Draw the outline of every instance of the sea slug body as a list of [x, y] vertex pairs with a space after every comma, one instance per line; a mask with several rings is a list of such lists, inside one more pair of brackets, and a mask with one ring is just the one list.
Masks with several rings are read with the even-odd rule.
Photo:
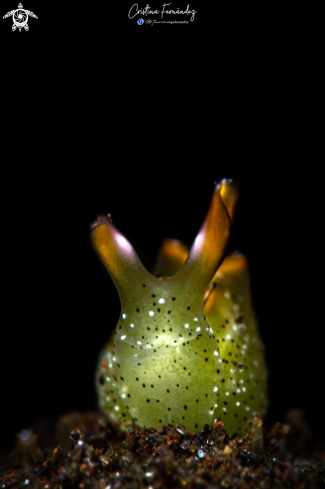
[[116, 284], [121, 302], [121, 316], [115, 329], [100, 355], [95, 380], [100, 408], [115, 426], [124, 431], [132, 421], [140, 426], [151, 427], [167, 424], [180, 424], [195, 431], [221, 417], [230, 435], [244, 432], [252, 418], [257, 415], [264, 416], [267, 408], [267, 375], [262, 344], [251, 303], [249, 270], [246, 258], [237, 251], [224, 259], [238, 195], [237, 189], [231, 180], [224, 179], [215, 186], [210, 207], [200, 230], [189, 252], [183, 244], [175, 240], [164, 240], [158, 256], [154, 276], [145, 269], [130, 243], [114, 226], [109, 216], [100, 214], [91, 227], [91, 243]]

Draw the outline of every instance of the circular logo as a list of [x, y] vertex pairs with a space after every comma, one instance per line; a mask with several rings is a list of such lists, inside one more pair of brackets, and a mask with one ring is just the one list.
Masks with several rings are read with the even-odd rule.
[[138, 18], [137, 24], [141, 25], [145, 22], [144, 21], [141, 17], [139, 20]]
[[26, 25], [28, 20], [28, 16], [27, 12], [23, 9], [18, 9], [14, 12], [13, 17], [13, 21], [16, 26], [20, 28], [25, 26]]

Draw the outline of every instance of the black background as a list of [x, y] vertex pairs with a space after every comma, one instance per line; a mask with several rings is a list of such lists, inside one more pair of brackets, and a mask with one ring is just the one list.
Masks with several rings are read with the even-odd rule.
[[[139, 26], [127, 18], [128, 7], [113, 6], [104, 14], [101, 5], [79, 4], [70, 8], [22, 2], [40, 18], [29, 20], [29, 32], [11, 32], [11, 19], [1, 20], [3, 102], [1, 174], [2, 261], [1, 382], [1, 446], [12, 444], [15, 434], [41, 418], [55, 419], [68, 411], [95, 409], [94, 372], [97, 356], [119, 317], [119, 297], [108, 275], [89, 245], [89, 223], [101, 212], [111, 212], [115, 225], [126, 235], [147, 267], [151, 266], [163, 237], [176, 237], [191, 245], [208, 208], [215, 180], [231, 176], [239, 182], [240, 196], [229, 251], [239, 249], [248, 256], [251, 266], [254, 302], [266, 350], [270, 383], [270, 407], [267, 424], [282, 420], [290, 407], [302, 407], [319, 438], [325, 435], [322, 396], [324, 382], [323, 209], [322, 154], [318, 103], [317, 74], [304, 47], [303, 36], [285, 38], [283, 25], [293, 19], [284, 15], [270, 26], [263, 21], [264, 13], [254, 12], [259, 22], [247, 16], [244, 22], [238, 9], [226, 13], [197, 6], [196, 21], [186, 26]], [[3, 14], [17, 7], [6, 1], [2, 3]]]

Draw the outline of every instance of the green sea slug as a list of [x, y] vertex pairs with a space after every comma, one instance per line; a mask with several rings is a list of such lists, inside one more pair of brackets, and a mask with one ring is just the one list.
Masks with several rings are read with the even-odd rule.
[[231, 180], [224, 179], [215, 186], [210, 207], [200, 230], [189, 252], [179, 241], [165, 239], [160, 250], [154, 276], [146, 270], [129, 242], [114, 226], [109, 215], [99, 215], [91, 227], [91, 239], [93, 246], [117, 287], [121, 303], [121, 314], [116, 328], [100, 354], [95, 380], [100, 408], [115, 426], [124, 431], [132, 421], [143, 427], [154, 427], [167, 424], [182, 424], [193, 432], [221, 417], [230, 435], [244, 432], [251, 419], [257, 415], [264, 416], [267, 408], [267, 375], [262, 344], [251, 303], [249, 270], [246, 258], [237, 251], [224, 259], [238, 195], [237, 189]]

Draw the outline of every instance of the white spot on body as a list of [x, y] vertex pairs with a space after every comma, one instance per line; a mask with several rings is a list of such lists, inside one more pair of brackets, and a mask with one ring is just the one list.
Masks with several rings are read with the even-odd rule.
[[22, 430], [20, 434], [20, 438], [24, 441], [25, 441], [29, 440], [30, 436], [30, 432], [27, 430]]

